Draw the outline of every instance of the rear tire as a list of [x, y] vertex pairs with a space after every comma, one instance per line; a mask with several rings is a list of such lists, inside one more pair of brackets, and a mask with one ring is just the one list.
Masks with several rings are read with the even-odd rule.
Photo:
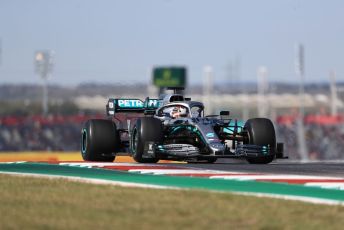
[[146, 142], [162, 143], [163, 139], [163, 128], [162, 124], [160, 120], [152, 117], [144, 117], [137, 120], [136, 124], [133, 129], [131, 135], [131, 142], [130, 144], [132, 156], [135, 161], [141, 163], [156, 163], [160, 160], [157, 158], [143, 158], [144, 146]]
[[119, 151], [120, 145], [120, 140], [118, 132], [115, 124], [111, 120], [95, 119], [91, 119], [86, 122], [85, 126], [82, 130], [81, 145], [81, 152], [82, 156], [85, 161], [90, 161], [113, 162], [115, 158], [113, 154]]
[[262, 118], [252, 118], [254, 119], [249, 119], [245, 124], [244, 129], [248, 134], [248, 142], [243, 144], [249, 144], [263, 146], [269, 146], [272, 154], [267, 156], [262, 156], [251, 158], [253, 157], [247, 158], [248, 162], [252, 164], [267, 164], [271, 162], [272, 162], [275, 157], [276, 145], [276, 137], [275, 130], [273, 124], [270, 119]]

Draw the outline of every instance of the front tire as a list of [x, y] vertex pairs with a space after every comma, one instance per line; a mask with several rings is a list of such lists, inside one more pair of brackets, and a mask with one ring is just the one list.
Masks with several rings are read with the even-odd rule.
[[120, 147], [120, 140], [118, 132], [115, 123], [110, 120], [96, 119], [91, 119], [86, 122], [85, 126], [82, 130], [81, 145], [81, 155], [85, 161], [90, 161], [113, 162], [115, 158], [114, 153], [118, 152]]
[[142, 163], [156, 163], [160, 160], [157, 158], [147, 158], [143, 157], [144, 147], [145, 143], [148, 142], [161, 143], [163, 139], [163, 129], [162, 124], [160, 120], [152, 117], [144, 117], [137, 120], [136, 124], [133, 129], [131, 135], [131, 151], [133, 159], [137, 162]]
[[217, 160], [217, 158], [209, 158], [208, 160], [207, 158], [207, 163], [212, 164], [216, 162]]
[[263, 146], [269, 146], [270, 148], [271, 154], [266, 156], [253, 157], [247, 158], [247, 161], [252, 164], [267, 164], [273, 161], [274, 157], [275, 157], [276, 143], [276, 137], [275, 130], [273, 124], [270, 119], [262, 118], [252, 118], [254, 119], [250, 119], [245, 123], [244, 130], [247, 132], [248, 136], [248, 142], [244, 143], [245, 144], [249, 144]]

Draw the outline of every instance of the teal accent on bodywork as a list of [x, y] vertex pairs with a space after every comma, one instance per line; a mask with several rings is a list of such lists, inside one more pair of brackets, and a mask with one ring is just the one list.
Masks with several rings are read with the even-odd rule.
[[266, 155], [270, 154], [270, 146], [262, 146], [262, 148], [261, 153], [264, 155]]
[[208, 133], [207, 132], [206, 137], [212, 138], [215, 137], [215, 134], [213, 133]]
[[185, 128], [181, 126], [178, 127], [172, 128], [171, 134], [175, 133], [177, 131], [182, 128]]
[[172, 134], [181, 129], [187, 129], [192, 132], [196, 132], [198, 131], [196, 127], [188, 125], [181, 125], [183, 126], [174, 127], [171, 132], [171, 134]]
[[244, 121], [237, 121], [237, 126], [236, 128], [235, 120], [231, 120], [228, 126], [223, 129], [224, 132], [228, 134], [233, 134], [236, 129], [236, 132], [239, 133], [243, 131], [244, 123]]
[[194, 133], [196, 133], [203, 142], [203, 143], [207, 143], [206, 142], [203, 136], [197, 128], [198, 127], [196, 127], [189, 125], [184, 125], [182, 126], [174, 127], [171, 132], [171, 134], [172, 134], [181, 129], [184, 128]]

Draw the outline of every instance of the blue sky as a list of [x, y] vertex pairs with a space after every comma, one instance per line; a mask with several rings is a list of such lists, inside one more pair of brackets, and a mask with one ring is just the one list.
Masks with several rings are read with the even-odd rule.
[[336, 0], [329, 1], [311, 0], [265, 0], [255, 1], [243, 0], [239, 1], [225, 0], [125, 0], [121, 1], [111, 0], [0, 0], [0, 38], [2, 42], [2, 62], [0, 66], [0, 83], [34, 83], [40, 79], [34, 74], [33, 58], [36, 50], [51, 49], [55, 51], [55, 66], [51, 82], [66, 85], [75, 85], [81, 82], [124, 83], [147, 82], [149, 78], [149, 71], [152, 66], [163, 65], [184, 65], [188, 67], [190, 83], [202, 81], [202, 70], [205, 65], [212, 65], [217, 82], [227, 81], [229, 73], [228, 64], [239, 57], [241, 65], [241, 78], [245, 81], [256, 81], [257, 66], [266, 65], [269, 72], [268, 76], [270, 81], [298, 82], [294, 69], [295, 43], [302, 42], [305, 48], [305, 67], [306, 81], [312, 82], [327, 81], [330, 70], [336, 70], [338, 81], [344, 81], [344, 1]]

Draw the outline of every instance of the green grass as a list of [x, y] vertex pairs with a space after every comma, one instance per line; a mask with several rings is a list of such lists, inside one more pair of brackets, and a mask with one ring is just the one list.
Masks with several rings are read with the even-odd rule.
[[87, 184], [79, 182], [74, 182], [61, 179], [48, 179], [25, 177], [19, 177], [0, 174], [0, 229], [136, 229], [140, 230], [162, 229], [166, 230], [171, 229], [342, 229], [344, 225], [344, 206], [337, 206], [315, 205], [302, 202], [234, 195], [230, 194], [198, 191], [164, 190], [120, 187], [116, 186]]

